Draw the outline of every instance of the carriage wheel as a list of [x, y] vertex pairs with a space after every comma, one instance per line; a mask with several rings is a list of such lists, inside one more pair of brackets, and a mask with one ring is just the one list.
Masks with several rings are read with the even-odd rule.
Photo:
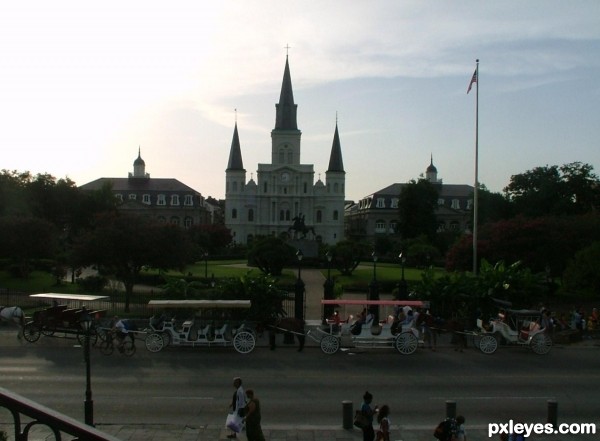
[[100, 349], [103, 355], [111, 355], [114, 351], [113, 339], [106, 338], [100, 342]]
[[31, 322], [24, 325], [23, 330], [23, 336], [27, 341], [32, 343], [37, 341], [40, 338], [41, 334], [41, 330], [35, 323]]
[[242, 331], [235, 334], [233, 341], [234, 348], [240, 353], [245, 354], [250, 352], [254, 349], [256, 342], [255, 336], [250, 332], [246, 331]]
[[136, 351], [136, 347], [133, 341], [134, 340], [128, 339], [126, 338], [124, 341], [120, 352], [126, 356], [130, 356], [129, 357], [134, 355]]
[[485, 354], [493, 354], [497, 350], [498, 344], [498, 340], [492, 335], [483, 335], [480, 340], [479, 345], [479, 349]]
[[396, 338], [395, 342], [395, 346], [398, 351], [399, 352], [404, 355], [409, 355], [413, 353], [417, 350], [418, 344], [418, 340], [412, 332], [401, 332]]
[[54, 328], [51, 328], [44, 326], [41, 329], [41, 333], [45, 336], [53, 336], [55, 331], [54, 332]]
[[322, 351], [326, 354], [334, 354], [339, 350], [340, 346], [340, 340], [336, 337], [331, 335], [327, 335], [321, 340], [320, 345]]
[[[98, 340], [98, 334], [96, 329], [93, 328], [89, 330], [90, 336], [90, 345], [95, 346]], [[79, 343], [83, 346], [85, 343], [85, 331], [81, 330], [77, 330], [77, 339]]]
[[145, 344], [148, 351], [153, 352], [158, 352], [163, 349], [164, 343], [163, 336], [159, 333], [151, 333], [146, 336], [145, 340]]
[[552, 345], [552, 341], [550, 337], [548, 337], [545, 333], [541, 332], [532, 337], [529, 345], [534, 353], [541, 355], [547, 354], [551, 349]]

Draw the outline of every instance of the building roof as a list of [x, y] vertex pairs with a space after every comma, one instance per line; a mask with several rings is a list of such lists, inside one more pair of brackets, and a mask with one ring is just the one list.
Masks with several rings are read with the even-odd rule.
[[79, 187], [84, 190], [98, 190], [108, 183], [112, 184], [112, 190], [117, 192], [134, 191], [143, 191], [156, 192], [160, 191], [169, 192], [192, 192], [200, 195], [199, 192], [177, 180], [172, 178], [100, 178], [83, 185]]
[[[472, 195], [473, 191], [473, 187], [465, 184], [432, 184], [441, 187], [440, 197], [468, 197]], [[407, 185], [406, 183], [394, 183], [389, 186], [377, 191], [370, 195], [370, 197], [397, 197], [402, 191], [403, 187]]]
[[338, 130], [338, 126], [336, 122], [333, 142], [330, 157], [328, 169], [327, 171], [332, 172], [344, 172], [344, 168], [343, 163], [341, 147]]
[[228, 164], [226, 171], [231, 171], [235, 170], [240, 171], [245, 171], [243, 163], [240, 144], [237, 125], [236, 121], [232, 140]]
[[288, 59], [286, 56], [286, 61], [279, 103], [276, 106], [276, 119], [275, 130], [298, 130], [297, 123], [297, 106], [294, 102], [290, 72]]

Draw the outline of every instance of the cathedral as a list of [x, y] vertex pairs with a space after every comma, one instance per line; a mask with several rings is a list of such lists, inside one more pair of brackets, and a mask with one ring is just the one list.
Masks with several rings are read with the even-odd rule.
[[259, 236], [274, 236], [286, 239], [303, 239], [320, 241], [327, 244], [334, 244], [343, 239], [344, 227], [345, 175], [337, 123], [333, 135], [333, 141], [329, 154], [329, 163], [324, 183], [319, 179], [315, 182], [313, 164], [301, 164], [301, 133], [297, 124], [297, 106], [294, 101], [288, 56], [286, 60], [279, 102], [276, 106], [275, 126], [271, 133], [271, 164], [258, 164], [256, 179], [247, 180], [242, 158], [242, 152], [236, 121], [226, 170], [225, 211], [225, 225], [231, 230], [235, 244], [246, 244]]

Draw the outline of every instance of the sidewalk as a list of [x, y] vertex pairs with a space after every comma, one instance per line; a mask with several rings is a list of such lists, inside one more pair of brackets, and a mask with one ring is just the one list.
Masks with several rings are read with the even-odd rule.
[[[171, 441], [175, 440], [186, 441], [227, 441], [228, 429], [210, 426], [204, 427], [189, 427], [146, 425], [133, 426], [115, 425], [97, 425], [98, 429], [124, 441]], [[262, 427], [266, 440], [273, 441], [358, 441], [362, 440], [362, 432], [358, 429], [345, 430], [341, 426], [296, 426], [275, 425]], [[434, 427], [400, 427], [392, 425], [391, 430], [391, 441], [434, 441], [433, 434]], [[467, 427], [468, 437], [472, 440], [479, 440], [488, 439], [487, 427]], [[247, 441], [244, 432], [237, 437], [238, 441]], [[578, 436], [577, 440], [586, 441], [586, 436]]]

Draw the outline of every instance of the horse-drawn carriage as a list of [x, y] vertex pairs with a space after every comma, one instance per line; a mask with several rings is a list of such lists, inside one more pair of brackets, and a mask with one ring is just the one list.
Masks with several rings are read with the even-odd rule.
[[496, 318], [491, 319], [488, 323], [484, 323], [481, 319], [477, 319], [478, 334], [476, 332], [476, 344], [483, 353], [487, 354], [491, 354], [495, 352], [500, 344], [515, 345], [527, 347], [537, 354], [546, 354], [551, 350], [553, 342], [544, 324], [541, 319], [543, 312], [536, 310], [523, 310], [507, 309], [502, 308]]
[[[86, 313], [96, 321], [105, 315], [106, 309], [94, 309], [98, 302], [107, 299], [107, 296], [75, 294], [43, 293], [30, 295], [30, 297], [49, 301], [52, 303], [43, 309], [34, 312], [32, 318], [23, 325], [23, 337], [30, 342], [36, 342], [41, 335], [50, 336], [58, 336], [66, 338], [74, 337], [82, 342], [86, 332], [81, 325], [82, 314]], [[89, 331], [92, 344], [96, 343], [97, 337], [96, 327], [94, 323]]]
[[232, 346], [239, 353], [246, 354], [252, 351], [256, 344], [256, 337], [253, 329], [244, 322], [240, 312], [251, 307], [251, 300], [152, 300], [148, 303], [150, 308], [158, 309], [177, 310], [189, 312], [193, 310], [193, 317], [177, 324], [175, 318], [169, 318], [164, 314], [151, 316], [149, 330], [145, 340], [146, 348], [151, 352], [157, 352], [168, 346], [203, 347], [219, 346], [223, 347]]
[[322, 351], [327, 354], [334, 354], [344, 346], [359, 348], [394, 348], [403, 355], [410, 355], [417, 350], [419, 343], [419, 333], [415, 323], [408, 321], [404, 323], [396, 321], [396, 316], [390, 308], [407, 312], [411, 311], [415, 308], [428, 308], [428, 303], [423, 301], [371, 300], [322, 300], [321, 304], [346, 308], [350, 307], [363, 308], [370, 311], [374, 308], [383, 308], [386, 313], [381, 315], [386, 318], [378, 323], [371, 322], [368, 318], [362, 322], [349, 323], [353, 319], [350, 315], [345, 321], [337, 318], [327, 320], [327, 326], [322, 326], [309, 330], [307, 335], [319, 343]]

